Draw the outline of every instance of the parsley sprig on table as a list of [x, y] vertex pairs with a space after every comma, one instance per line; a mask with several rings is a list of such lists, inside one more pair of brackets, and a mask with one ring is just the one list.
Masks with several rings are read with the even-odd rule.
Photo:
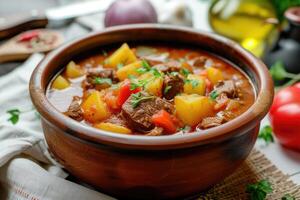
[[246, 192], [249, 193], [250, 197], [251, 200], [264, 200], [266, 198], [267, 194], [270, 194], [273, 190], [270, 182], [266, 180], [262, 180], [256, 183], [247, 185]]
[[284, 65], [282, 61], [277, 61], [271, 66], [270, 70], [269, 70], [272, 77], [274, 81], [281, 81], [287, 78], [291, 79], [281, 87], [285, 87], [293, 84], [299, 81], [300, 79], [300, 74], [296, 74], [290, 73], [286, 71]]
[[285, 194], [281, 199], [282, 200], [296, 200], [296, 198], [289, 194]]
[[131, 95], [131, 103], [133, 108], [136, 108], [142, 101], [155, 98], [154, 96], [142, 96], [142, 93], [140, 92], [136, 93]]
[[10, 121], [11, 121], [11, 123], [15, 125], [19, 120], [19, 116], [21, 113], [22, 112], [18, 109], [10, 109], [12, 110], [8, 110], [7, 112], [10, 116], [11, 117], [7, 120]]
[[272, 133], [272, 129], [271, 126], [267, 125], [266, 127], [265, 125], [259, 133], [258, 138], [263, 139], [266, 143], [267, 144], [272, 143], [274, 142], [274, 138]]

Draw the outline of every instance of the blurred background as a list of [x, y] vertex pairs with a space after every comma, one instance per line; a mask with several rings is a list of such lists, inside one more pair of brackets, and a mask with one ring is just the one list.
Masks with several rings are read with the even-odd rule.
[[[15, 35], [26, 30], [45, 27], [59, 31], [65, 38], [65, 42], [86, 34], [91, 31], [100, 30], [106, 27], [121, 24], [148, 22], [173, 24], [183, 26], [193, 27], [197, 29], [216, 33], [232, 39], [239, 43], [258, 57], [262, 58], [269, 67], [276, 63], [281, 65], [290, 73], [300, 73], [297, 58], [300, 53], [299, 41], [300, 35], [299, 25], [300, 11], [291, 11], [289, 16], [286, 14], [289, 7], [300, 6], [300, 0], [149, 0], [154, 8], [153, 12], [149, 7], [146, 0], [73, 0], [12, 0], [8, 1], [0, 0], [0, 40], [2, 44]], [[24, 58], [13, 59], [8, 61], [1, 61], [1, 46], [0, 48], [0, 62], [4, 63], [0, 69], [0, 74], [3, 75], [15, 68]], [[92, 1], [94, 4], [85, 4]], [[113, 3], [117, 5], [110, 6]], [[44, 20], [48, 18], [47, 22]]]

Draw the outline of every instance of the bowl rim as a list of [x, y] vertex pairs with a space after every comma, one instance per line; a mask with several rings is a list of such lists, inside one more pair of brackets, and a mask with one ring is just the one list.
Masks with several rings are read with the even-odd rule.
[[[149, 150], [172, 149], [183, 148], [212, 143], [237, 135], [241, 132], [251, 129], [258, 125], [260, 120], [266, 115], [272, 103], [274, 93], [273, 82], [264, 63], [239, 45], [231, 40], [216, 34], [196, 30], [192, 28], [182, 27], [170, 25], [154, 24], [136, 24], [128, 25], [116, 26], [92, 33], [68, 43], [49, 53], [39, 64], [32, 73], [29, 86], [31, 99], [38, 112], [41, 114], [42, 119], [58, 128], [63, 130], [64, 134], [78, 138], [85, 142], [92, 143], [96, 145], [117, 147], [125, 149], [138, 149]], [[42, 80], [45, 78], [49, 64], [61, 53], [74, 45], [98, 36], [102, 34], [107, 34], [118, 31], [123, 31], [130, 29], [159, 29], [159, 31], [169, 30], [185, 32], [202, 35], [232, 48], [239, 52], [253, 67], [260, 83], [257, 93], [256, 99], [252, 106], [246, 111], [234, 119], [220, 126], [189, 134], [179, 135], [153, 136], [133, 135], [121, 134], [100, 130], [80, 123], [66, 116], [58, 111], [48, 100], [45, 93], [46, 89], [42, 85]]]

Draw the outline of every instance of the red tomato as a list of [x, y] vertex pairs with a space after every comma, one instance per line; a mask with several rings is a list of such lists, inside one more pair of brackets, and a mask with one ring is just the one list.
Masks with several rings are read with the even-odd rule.
[[141, 88], [137, 88], [133, 90], [130, 89], [130, 82], [129, 80], [125, 80], [121, 86], [120, 87], [119, 95], [118, 96], [117, 101], [119, 106], [122, 106], [124, 102], [128, 99], [130, 95], [141, 91]]
[[166, 132], [170, 134], [175, 133], [177, 129], [172, 119], [172, 117], [169, 113], [164, 110], [162, 110], [152, 116], [152, 120], [153, 124], [154, 124], [159, 127], [162, 127]]
[[278, 139], [281, 144], [289, 148], [300, 150], [300, 128], [299, 130], [300, 124], [300, 83], [283, 89], [279, 91], [276, 95], [272, 106], [270, 112], [270, 121], [273, 128], [273, 132]]

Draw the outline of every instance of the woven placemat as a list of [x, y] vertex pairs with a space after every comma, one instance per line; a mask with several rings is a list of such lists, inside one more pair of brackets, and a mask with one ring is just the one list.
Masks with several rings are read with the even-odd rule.
[[290, 179], [289, 181], [289, 176], [284, 174], [265, 157], [262, 153], [257, 150], [253, 150], [247, 160], [239, 167], [235, 173], [228, 177], [223, 181], [204, 193], [197, 197], [197, 200], [240, 200], [249, 199], [249, 197], [245, 191], [247, 185], [258, 181], [264, 179], [268, 180], [272, 184], [273, 192], [267, 196], [267, 200], [280, 200], [283, 195], [288, 193], [295, 197], [296, 199], [300, 199], [300, 186], [295, 185]]

